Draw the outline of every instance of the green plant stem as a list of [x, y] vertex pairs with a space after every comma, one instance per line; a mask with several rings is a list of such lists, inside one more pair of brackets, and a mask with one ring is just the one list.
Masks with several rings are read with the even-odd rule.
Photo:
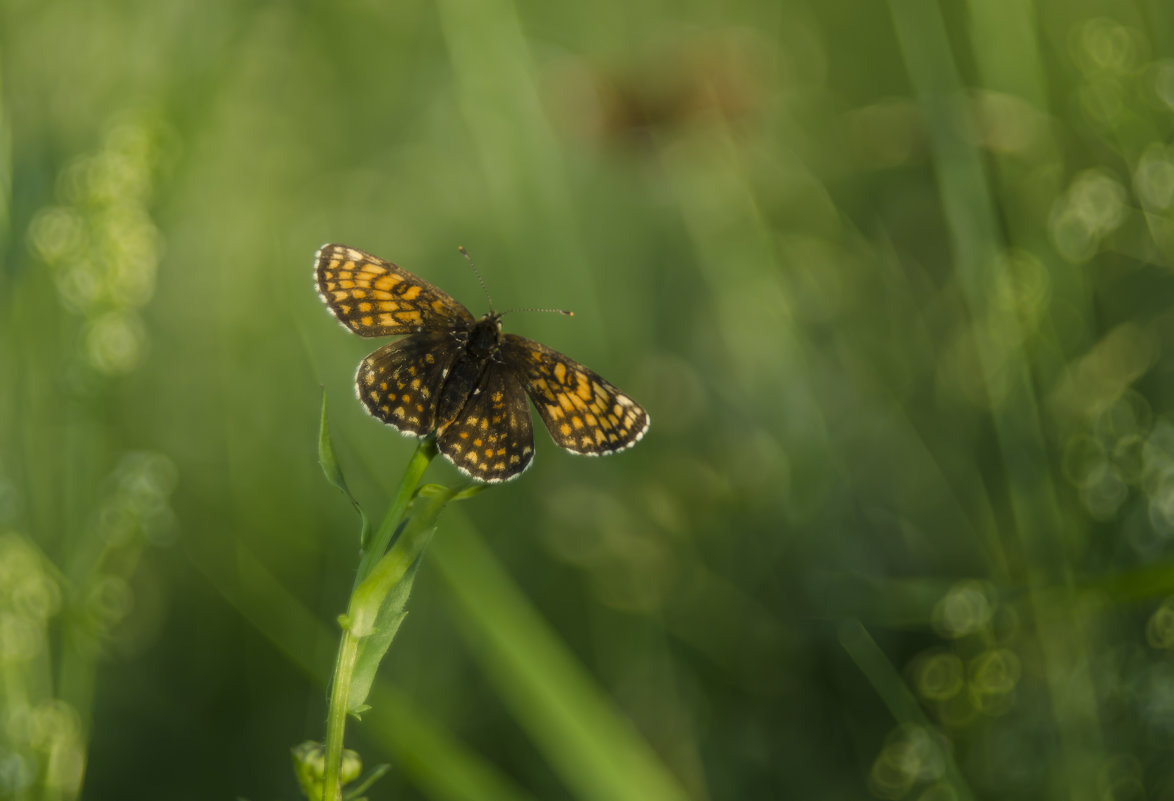
[[322, 798], [326, 801], [341, 801], [341, 789], [340, 772], [346, 719], [347, 701], [353, 676], [359, 641], [344, 625], [334, 672], [327, 719], [325, 767]]
[[435, 441], [427, 438], [419, 444], [406, 470], [397, 493], [380, 526], [369, 543], [365, 543], [354, 585], [356, 589], [371, 573], [387, 549], [393, 536], [413, 498], [423, 474], [437, 451]]
[[342, 793], [340, 775], [347, 710], [361, 636], [357, 636], [354, 629], [355, 617], [365, 614], [358, 609], [361, 594], [356, 592], [368, 576], [372, 573], [387, 549], [411, 502], [425, 470], [436, 453], [435, 441], [425, 439], [418, 447], [409, 463], [394, 499], [378, 530], [370, 543], [365, 543], [346, 618], [342, 621], [342, 633], [333, 676], [327, 717], [325, 765], [322, 798], [326, 801], [341, 801]]

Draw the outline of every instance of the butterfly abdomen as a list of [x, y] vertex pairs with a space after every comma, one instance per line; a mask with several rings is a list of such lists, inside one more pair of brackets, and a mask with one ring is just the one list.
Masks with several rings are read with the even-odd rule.
[[470, 358], [467, 354], [463, 354], [455, 361], [444, 382], [437, 400], [436, 419], [436, 429], [441, 430], [458, 417], [468, 400], [474, 393], [486, 365], [486, 360]]
[[458, 417], [468, 402], [475, 395], [483, 373], [497, 353], [501, 338], [500, 325], [494, 315], [488, 315], [476, 323], [469, 331], [457, 339], [464, 346], [445, 377], [437, 402], [436, 427], [440, 431]]

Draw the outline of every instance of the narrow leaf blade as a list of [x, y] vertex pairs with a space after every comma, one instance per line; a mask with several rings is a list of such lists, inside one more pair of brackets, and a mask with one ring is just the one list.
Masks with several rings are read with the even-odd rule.
[[329, 431], [326, 396], [323, 390], [318, 447], [319, 463], [328, 482], [343, 492], [356, 510], [359, 515], [361, 524], [361, 532], [360, 537], [361, 545], [365, 546], [370, 535], [370, 527], [366, 514], [357, 500], [350, 491], [336, 457]]

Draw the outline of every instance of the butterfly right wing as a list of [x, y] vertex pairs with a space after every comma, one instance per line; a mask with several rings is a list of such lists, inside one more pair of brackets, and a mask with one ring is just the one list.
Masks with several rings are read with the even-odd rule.
[[332, 313], [345, 327], [362, 336], [369, 337], [389, 336], [429, 330], [470, 327], [475, 320], [465, 307], [445, 292], [395, 264], [359, 250], [341, 244], [328, 244], [321, 247], [315, 257], [315, 278], [319, 294]]
[[514, 334], [504, 334], [501, 348], [504, 364], [517, 375], [555, 442], [571, 452], [587, 455], [600, 455], [628, 449], [644, 436], [650, 421], [648, 413], [630, 397], [587, 367], [542, 344]]
[[356, 376], [356, 390], [359, 398], [371, 415], [408, 435], [424, 438], [436, 428], [437, 399], [446, 376], [457, 354], [452, 344], [451, 331], [424, 331], [384, 345], [361, 361]]

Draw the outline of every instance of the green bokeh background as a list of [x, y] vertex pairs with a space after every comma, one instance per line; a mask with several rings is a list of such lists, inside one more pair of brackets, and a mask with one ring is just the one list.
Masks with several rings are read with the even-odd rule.
[[[357, 520], [317, 467], [317, 421], [324, 391], [339, 459], [362, 503], [378, 517], [410, 456], [412, 443], [364, 415], [351, 390], [356, 362], [375, 347], [335, 325], [311, 287], [311, 256], [324, 241], [344, 242], [397, 261], [483, 313], [488, 303], [456, 245], [472, 252], [499, 307], [569, 306], [577, 316], [513, 313], [506, 325], [587, 363], [648, 406], [652, 428], [635, 450], [598, 460], [566, 455], [538, 430], [536, 462], [525, 476], [446, 511], [366, 715], [348, 734], [368, 765], [391, 763], [371, 799], [1174, 799], [1174, 273], [1174, 7], [1157, 1], [615, 2], [75, 2], [0, 0], [0, 799], [296, 798], [288, 748], [323, 733], [325, 686], [356, 560]], [[438, 459], [429, 480], [453, 484], [458, 473]]]

